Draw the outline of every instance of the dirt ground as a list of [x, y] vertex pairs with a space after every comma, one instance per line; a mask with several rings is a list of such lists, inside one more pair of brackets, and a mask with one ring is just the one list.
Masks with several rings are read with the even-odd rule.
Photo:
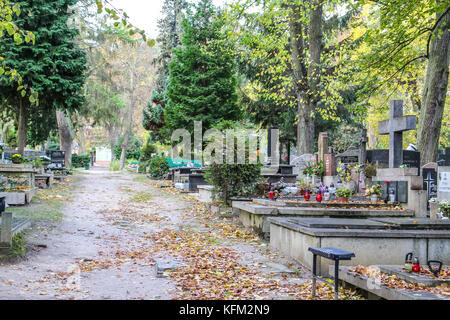
[[[36, 221], [32, 229], [26, 233], [26, 241], [30, 248], [25, 258], [0, 265], [0, 299], [185, 299], [289, 299], [308, 298], [309, 288], [305, 283], [310, 277], [310, 271], [294, 261], [270, 251], [268, 245], [240, 228], [235, 218], [219, 219], [205, 212], [205, 208], [188, 196], [176, 193], [173, 189], [164, 189], [140, 175], [129, 173], [115, 173], [101, 167], [95, 167], [87, 174], [77, 175], [71, 185], [71, 201], [64, 202], [62, 219], [58, 221]], [[157, 276], [156, 269], [157, 259], [175, 260], [184, 265], [180, 269]], [[324, 296], [332, 295], [331, 287], [324, 290]]]

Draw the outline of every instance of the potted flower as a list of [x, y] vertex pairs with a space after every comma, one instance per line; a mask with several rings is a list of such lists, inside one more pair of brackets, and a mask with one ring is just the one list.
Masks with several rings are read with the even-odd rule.
[[348, 202], [353, 193], [351, 190], [345, 188], [341, 188], [336, 191], [336, 196], [338, 197], [338, 201], [343, 203]]
[[366, 186], [365, 195], [369, 197], [370, 197], [371, 202], [378, 202], [378, 197], [382, 195], [383, 193], [383, 191], [382, 186], [377, 183], [376, 183], [372, 186]]
[[22, 155], [18, 154], [13, 154], [11, 159], [14, 164], [20, 164], [24, 162], [24, 159]]

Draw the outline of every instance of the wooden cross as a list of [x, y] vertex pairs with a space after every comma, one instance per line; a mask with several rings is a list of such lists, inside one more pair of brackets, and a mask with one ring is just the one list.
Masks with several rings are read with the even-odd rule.
[[378, 131], [380, 135], [385, 135], [389, 134], [390, 137], [389, 142], [389, 168], [398, 168], [403, 163], [403, 137], [402, 135], [404, 131], [412, 130], [416, 130], [417, 120], [416, 116], [403, 116], [403, 100], [392, 100], [390, 103], [390, 115], [389, 120], [379, 122]]

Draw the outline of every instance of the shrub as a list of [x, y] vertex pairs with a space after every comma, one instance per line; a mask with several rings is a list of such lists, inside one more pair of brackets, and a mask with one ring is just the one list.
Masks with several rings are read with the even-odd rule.
[[157, 179], [161, 179], [165, 177], [165, 176], [169, 171], [169, 165], [165, 157], [161, 156], [154, 156], [151, 160], [149, 164], [149, 173], [152, 178]]
[[73, 154], [72, 157], [72, 166], [75, 168], [84, 168], [86, 164], [87, 165], [90, 164], [91, 160], [91, 156], [89, 155], [81, 155]]
[[153, 154], [157, 153], [157, 149], [155, 145], [150, 143], [146, 143], [141, 149], [141, 154], [139, 160], [139, 167], [138, 172], [141, 173], [146, 173], [146, 170], [150, 163]]
[[206, 168], [205, 173], [205, 180], [210, 184], [214, 186], [214, 193], [219, 195], [224, 203], [228, 203], [229, 198], [236, 196], [246, 196], [254, 193], [257, 185], [261, 177], [260, 172], [261, 168], [261, 164], [214, 164]]

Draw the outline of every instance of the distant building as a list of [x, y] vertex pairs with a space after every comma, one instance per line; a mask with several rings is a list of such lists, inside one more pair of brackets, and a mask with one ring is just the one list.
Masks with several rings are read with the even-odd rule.
[[112, 158], [112, 152], [110, 148], [105, 146], [103, 147], [96, 147], [95, 150], [95, 163], [98, 165], [110, 165]]

